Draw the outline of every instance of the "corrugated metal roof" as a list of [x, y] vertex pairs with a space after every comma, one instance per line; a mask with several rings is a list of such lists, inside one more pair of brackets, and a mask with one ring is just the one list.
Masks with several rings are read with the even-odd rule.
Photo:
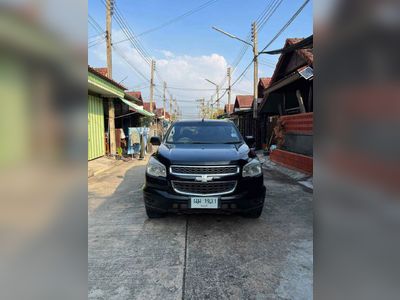
[[129, 101], [122, 98], [120, 98], [121, 101], [129, 106], [135, 110], [133, 111], [135, 111], [145, 116], [147, 116], [151, 117], [155, 116], [154, 113], [148, 112], [147, 110], [143, 109], [139, 106]]

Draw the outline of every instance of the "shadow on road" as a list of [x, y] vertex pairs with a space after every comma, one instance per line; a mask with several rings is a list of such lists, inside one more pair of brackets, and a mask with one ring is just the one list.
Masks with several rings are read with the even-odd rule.
[[265, 176], [267, 191], [266, 202], [263, 214], [259, 219], [247, 219], [237, 215], [222, 215], [206, 214], [184, 215], [169, 214], [163, 219], [147, 219], [144, 207], [141, 187], [143, 185], [145, 166], [131, 168], [120, 174], [118, 172], [105, 175], [94, 185], [96, 189], [89, 188], [89, 202], [102, 202], [89, 213], [89, 299], [113, 298], [126, 299], [208, 299], [257, 298], [312, 299], [312, 194], [297, 183], [279, 174], [270, 173]]

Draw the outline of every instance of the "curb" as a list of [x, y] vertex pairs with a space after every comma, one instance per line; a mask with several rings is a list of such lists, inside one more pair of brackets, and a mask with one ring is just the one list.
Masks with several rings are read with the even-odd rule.
[[121, 160], [116, 160], [115, 163], [114, 163], [110, 166], [99, 169], [95, 171], [91, 170], [88, 170], [88, 178], [99, 175], [100, 174], [114, 167], [121, 165], [124, 162]]
[[269, 156], [264, 156], [260, 153], [256, 153], [263, 166], [261, 167], [266, 170], [274, 170], [289, 177], [294, 180], [299, 184], [311, 190], [313, 190], [313, 177], [312, 175], [308, 175], [302, 172], [288, 168], [282, 165], [276, 163], [270, 160]]

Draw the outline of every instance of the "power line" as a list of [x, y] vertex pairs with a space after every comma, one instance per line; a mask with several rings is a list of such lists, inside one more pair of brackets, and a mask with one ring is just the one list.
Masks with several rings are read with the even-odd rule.
[[89, 17], [88, 20], [90, 24], [91, 24], [94, 29], [100, 33], [101, 33], [105, 32], [96, 20], [89, 14], [88, 17]]
[[140, 43], [134, 36], [131, 29], [123, 17], [119, 12], [119, 11], [116, 6], [116, 10], [115, 19], [125, 35], [131, 42], [132, 46], [136, 49], [138, 53], [148, 65], [150, 65], [151, 59], [149, 58], [150, 56]]
[[279, 7], [282, 4], [283, 0], [275, 0], [275, 1], [271, 3], [271, 4], [268, 8], [268, 10], [264, 16], [263, 19], [260, 20], [257, 25], [258, 30], [261, 31], [263, 27], [264, 27], [266, 23], [272, 16]]
[[[274, 37], [260, 52], [262, 52], [272, 44], [287, 28], [297, 17], [309, 2], [311, 0], [306, 0], [293, 15], [288, 21], [279, 31]], [[243, 77], [251, 65], [252, 65], [254, 58], [253, 59], [249, 64], [248, 64], [244, 70], [234, 82], [231, 86], [232, 87], [240, 81]], [[225, 91], [221, 97], [218, 98], [220, 99], [215, 100], [213, 104], [214, 104], [218, 101], [225, 95], [227, 91]]]
[[297, 17], [302, 11], [309, 2], [311, 0], [306, 0], [295, 13], [289, 20], [281, 29], [275, 36], [260, 52], [262, 52], [266, 50], [287, 28]]
[[106, 40], [106, 39], [105, 35], [104, 37], [102, 37], [99, 39], [92, 41], [88, 43], [88, 48], [90, 48], [100, 44]]
[[[116, 4], [113, 5], [114, 13], [113, 15], [114, 19], [118, 24], [120, 28], [124, 34], [131, 43], [131, 44], [147, 64], [150, 65], [151, 59], [149, 58], [150, 56], [148, 53], [137, 39], [136, 39], [132, 29], [129, 24], [124, 17]], [[106, 8], [107, 10], [107, 4], [105, 0], [101, 0], [101, 1]]]
[[[255, 22], [256, 22], [259, 33], [266, 23], [272, 16], [275, 12], [278, 7], [279, 7], [283, 0], [271, 0], [263, 11], [257, 18]], [[233, 75], [236, 70], [236, 69], [240, 62], [243, 58], [247, 51], [250, 46], [247, 44], [243, 44], [237, 57], [231, 66], [232, 68], [232, 73]], [[249, 42], [251, 41], [251, 30], [246, 37], [246, 41]], [[220, 86], [223, 86], [226, 82], [227, 78], [226, 76], [220, 84]]]
[[[190, 10], [185, 13], [165, 22], [159, 25], [149, 29], [143, 32], [138, 35], [135, 37], [139, 37], [150, 33], [163, 28], [180, 20], [197, 12], [213, 4], [219, 0], [210, 0], [195, 8]], [[116, 42], [115, 44], [120, 43], [127, 41], [127, 39], [123, 40], [121, 40]]]
[[139, 75], [148, 82], [150, 82], [150, 80], [140, 71], [134, 66], [122, 52], [117, 47], [113, 46], [112, 46], [115, 51], [132, 69]]
[[89, 24], [98, 32], [98, 34], [91, 37], [90, 39], [96, 38], [97, 39], [88, 42], [88, 48], [90, 48], [99, 44], [103, 42], [106, 38], [105, 32], [96, 20], [89, 14], [88, 17]]
[[93, 35], [87, 38], [90, 40], [92, 39], [92, 40], [101, 36], [105, 36], [105, 31], [103, 32], [101, 32]]
[[252, 92], [242, 90], [238, 89], [232, 89], [232, 91], [246, 94], [252, 94]]
[[215, 91], [215, 88], [188, 88], [182, 87], [168, 86], [168, 88], [173, 89], [179, 90], [192, 91]]

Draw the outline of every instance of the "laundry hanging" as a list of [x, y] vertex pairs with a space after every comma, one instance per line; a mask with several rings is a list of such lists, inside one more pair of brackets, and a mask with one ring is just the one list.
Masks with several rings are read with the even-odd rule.
[[128, 154], [132, 154], [139, 153], [141, 149], [140, 138], [142, 135], [143, 139], [143, 143], [146, 147], [147, 143], [149, 131], [149, 128], [145, 127], [129, 127], [128, 130]]

